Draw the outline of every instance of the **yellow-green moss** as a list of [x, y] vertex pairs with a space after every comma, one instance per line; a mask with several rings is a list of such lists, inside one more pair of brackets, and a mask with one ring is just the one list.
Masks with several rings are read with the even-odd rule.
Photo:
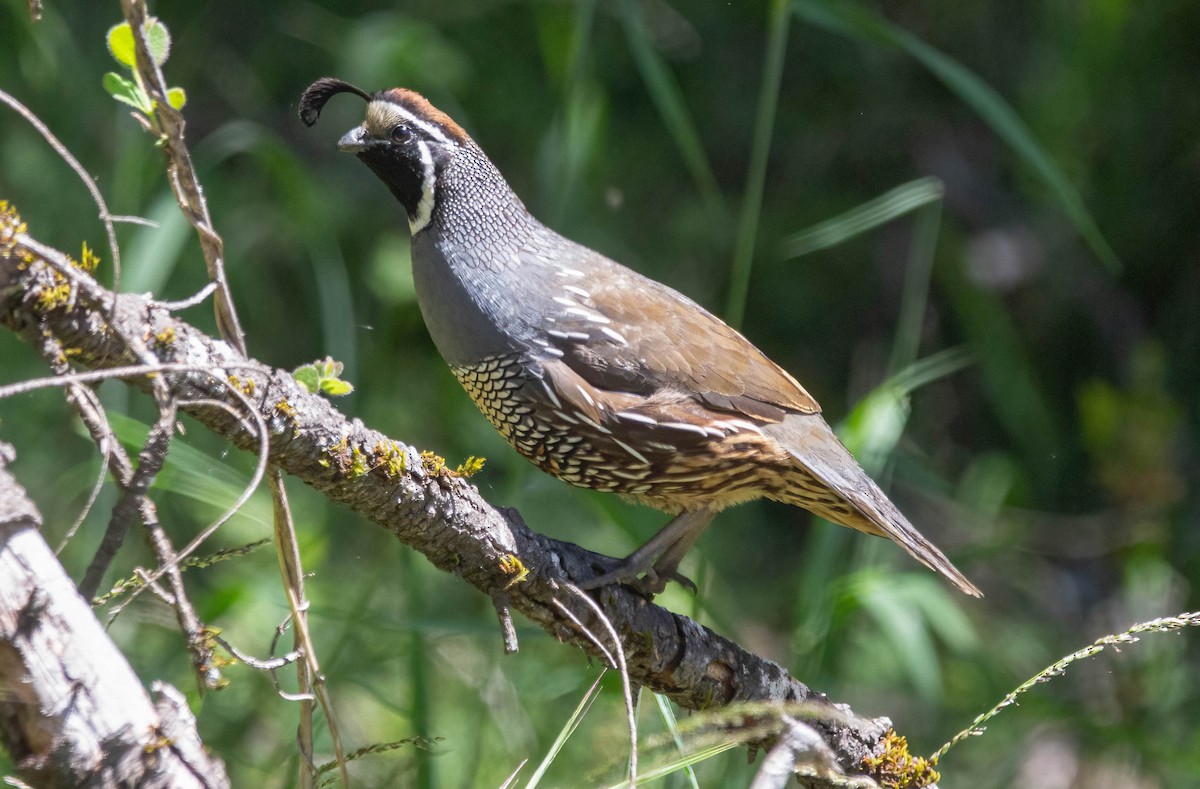
[[863, 764], [883, 789], [921, 789], [937, 782], [941, 778], [931, 763], [923, 757], [912, 755], [909, 751], [906, 738], [897, 734], [894, 730], [889, 730], [883, 740], [883, 749], [881, 753], [864, 759]]
[[453, 475], [464, 478], [469, 478], [480, 471], [484, 466], [486, 459], [478, 456], [470, 456], [453, 471]]
[[499, 569], [507, 575], [513, 576], [503, 587], [506, 591], [515, 585], [526, 581], [530, 571], [524, 565], [517, 556], [513, 554], [509, 554], [501, 558], [499, 565]]
[[54, 273], [55, 284], [40, 288], [36, 294], [36, 309], [42, 312], [47, 312], [66, 305], [71, 301], [71, 286], [61, 276]]
[[398, 444], [388, 441], [379, 441], [372, 452], [372, 470], [378, 470], [385, 479], [393, 479], [404, 474], [406, 470], [406, 460], [403, 452]]
[[16, 236], [26, 233], [27, 227], [21, 219], [15, 207], [5, 200], [0, 200], [0, 252], [6, 255], [10, 255], [16, 245]]
[[228, 379], [229, 383], [236, 389], [243, 394], [249, 397], [254, 395], [256, 390], [255, 384], [253, 380], [249, 379], [244, 380], [233, 374], [229, 374]]
[[153, 339], [155, 349], [161, 351], [168, 351], [172, 349], [176, 341], [176, 333], [173, 326], [167, 326], [167, 327], [155, 333]]

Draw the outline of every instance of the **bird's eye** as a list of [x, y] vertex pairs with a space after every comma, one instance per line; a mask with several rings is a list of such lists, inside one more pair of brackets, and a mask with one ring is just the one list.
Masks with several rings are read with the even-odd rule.
[[399, 143], [403, 143], [409, 141], [413, 135], [411, 128], [404, 124], [400, 124], [393, 128], [390, 135], [392, 142]]

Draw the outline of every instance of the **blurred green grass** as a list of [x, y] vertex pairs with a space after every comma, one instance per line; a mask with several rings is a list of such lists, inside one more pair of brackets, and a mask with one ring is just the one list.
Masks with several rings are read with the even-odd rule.
[[[333, 103], [314, 131], [295, 120], [295, 99], [312, 78], [331, 73], [371, 88], [407, 84], [456, 117], [489, 152], [534, 212], [563, 232], [738, 318], [749, 337], [804, 382], [917, 524], [987, 591], [982, 603], [959, 598], [892, 547], [771, 503], [724, 512], [683, 568], [702, 584], [698, 599], [673, 589], [662, 600], [790, 667], [799, 678], [866, 714], [889, 714], [918, 751], [930, 751], [1048, 661], [1135, 621], [1196, 607], [1200, 357], [1200, 168], [1196, 167], [1200, 98], [1193, 88], [1200, 15], [1183, 0], [1145, 5], [987, 2], [940, 10], [861, 3], [674, 4], [628, 0], [618, 3], [202, 3], [158, 8], [176, 38], [167, 78], [188, 90], [188, 134], [229, 259], [229, 275], [255, 357], [284, 368], [333, 354], [358, 388], [339, 408], [455, 463], [472, 454], [489, 458], [476, 483], [496, 505], [517, 506], [534, 528], [619, 555], [661, 525], [661, 515], [559, 484], [514, 455], [477, 413], [434, 353], [412, 299], [403, 216], [383, 187], [332, 145], [362, 108]], [[444, 739], [353, 764], [362, 785], [497, 786], [524, 759], [540, 763], [599, 668], [518, 621], [522, 653], [503, 658], [491, 604], [367, 524], [295, 488], [318, 646], [350, 747], [420, 735]], [[1190, 786], [1200, 780], [1195, 636], [1148, 640], [1036, 690], [949, 757], [942, 786], [1026, 786], [1044, 742], [1086, 782], [1119, 775], [1140, 786]], [[52, 5], [33, 27], [20, 0], [0, 2], [0, 83], [38, 112], [98, 179], [115, 212], [154, 217], [160, 229], [121, 227], [125, 287], [180, 299], [204, 284], [201, 258], [165, 187], [158, 151], [101, 88], [105, 31], [118, 17]], [[0, 438], [17, 446], [16, 473], [42, 507], [52, 544], [76, 515], [99, 462], [56, 392], [0, 402]], [[295, 776], [294, 712], [262, 676], [234, 666], [229, 690], [194, 698], [206, 742], [227, 760], [236, 785], [291, 786]], [[0, 196], [14, 200], [39, 238], [66, 248], [103, 247], [99, 220], [72, 175], [20, 121], [0, 119]], [[264, 551], [186, 577], [202, 615], [244, 649], [262, 655], [285, 609], [273, 557]], [[156, 492], [167, 528], [184, 542], [233, 499], [253, 462], [189, 425]], [[592, 785], [621, 779], [626, 736], [618, 684], [610, 673], [589, 713], [549, 767], [542, 785]], [[194, 694], [186, 658], [167, 612], [145, 599], [111, 628], [144, 679], [163, 678]], [[694, 766], [700, 786], [746, 784], [755, 767], [733, 752]], [[63, 559], [78, 577], [98, 541], [112, 497], [108, 490]], [[3, 382], [45, 374], [36, 354], [0, 333]], [[257, 502], [213, 539], [214, 550], [267, 536]], [[152, 420], [151, 404], [111, 383], [100, 390], [109, 411]], [[129, 541], [109, 581], [149, 559], [139, 540]], [[947, 358], [956, 363], [897, 393], [892, 384]], [[666, 730], [643, 699], [643, 736]], [[185, 317], [212, 329], [205, 306]]]

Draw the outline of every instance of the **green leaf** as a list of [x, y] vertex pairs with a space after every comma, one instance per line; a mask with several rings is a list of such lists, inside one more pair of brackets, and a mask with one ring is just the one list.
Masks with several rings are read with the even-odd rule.
[[110, 53], [117, 62], [132, 68], [136, 65], [135, 46], [131, 28], [127, 23], [121, 23], [110, 28], [107, 34], [107, 45]]
[[912, 181], [895, 188], [844, 213], [786, 237], [779, 245], [778, 257], [782, 260], [795, 258], [834, 246], [909, 213], [921, 207], [942, 200], [944, 188], [940, 179], [929, 177]]
[[335, 378], [339, 377], [345, 366], [341, 363], [327, 356], [324, 360], [316, 362], [315, 365], [322, 378]]
[[305, 365], [296, 369], [293, 373], [294, 379], [307, 390], [311, 393], [317, 393], [320, 388], [320, 377], [316, 368], [314, 365]]
[[321, 382], [320, 388], [322, 392], [331, 396], [341, 396], [349, 394], [355, 389], [352, 384], [346, 381], [339, 379], [326, 379]]
[[183, 88], [175, 87], [169, 89], [167, 93], [167, 99], [170, 106], [177, 110], [181, 110], [186, 103], [186, 94]]
[[144, 112], [149, 112], [150, 100], [143, 90], [134, 82], [114, 72], [107, 72], [102, 79], [102, 84], [105, 90], [117, 100]]
[[323, 393], [330, 396], [342, 396], [352, 393], [354, 388], [352, 384], [339, 378], [344, 368], [343, 364], [329, 357], [300, 367], [293, 372], [293, 377], [311, 393]]
[[169, 55], [171, 44], [171, 38], [165, 25], [158, 18], [151, 17], [146, 21], [144, 29], [145, 39], [150, 56], [154, 63], [160, 67], [165, 63]]

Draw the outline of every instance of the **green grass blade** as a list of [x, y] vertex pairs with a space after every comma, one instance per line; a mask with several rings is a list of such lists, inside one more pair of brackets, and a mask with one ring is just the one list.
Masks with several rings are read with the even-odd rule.
[[646, 84], [647, 89], [671, 135], [708, 209], [714, 216], [723, 217], [726, 211], [716, 178], [702, 144], [695, 125], [688, 110], [679, 85], [653, 46], [640, 13], [632, 0], [620, 0], [620, 13], [625, 28], [627, 40], [637, 68]]
[[[638, 776], [638, 786], [643, 786], [677, 772], [682, 769], [689, 769], [693, 766], [734, 748], [742, 747], [745, 743], [732, 739], [696, 751], [681, 758], [657, 767]], [[631, 783], [627, 780], [614, 785], [609, 789], [631, 789]]]
[[914, 225], [904, 283], [889, 369], [894, 373], [906, 368], [916, 360], [926, 313], [931, 276], [942, 212], [942, 202], [936, 201], [919, 208]]
[[879, 473], [901, 437], [910, 412], [908, 398], [915, 389], [956, 372], [975, 362], [973, 355], [963, 346], [940, 351], [909, 365], [867, 394], [853, 409], [838, 430], [839, 436], [870, 473]]
[[744, 314], [761, 211], [768, 162], [782, 77], [790, 19], [787, 0], [773, 0], [767, 30], [767, 44], [751, 153], [733, 261], [729, 293], [724, 317], [735, 328], [741, 325]]
[[908, 32], [857, 6], [845, 3], [833, 3], [796, 0], [793, 7], [797, 15], [806, 22], [836, 33], [898, 48], [919, 62], [982, 118], [1041, 178], [1099, 259], [1110, 272], [1120, 271], [1121, 264], [1086, 207], [1080, 194], [1051, 156], [1045, 151], [1016, 112], [1000, 94], [970, 70]]
[[780, 243], [777, 256], [781, 260], [792, 259], [835, 246], [924, 206], [942, 199], [944, 189], [941, 181], [933, 176], [912, 181], [897, 187], [840, 215], [824, 221], [787, 237]]
[[608, 669], [604, 669], [583, 697], [560, 731], [548, 752], [526, 785], [527, 789], [535, 789], [550, 766], [561, 751], [566, 742], [574, 732], [590, 708], [598, 694], [603, 677]]
[[[653, 695], [661, 716], [678, 752], [681, 756], [685, 755], [685, 745], [679, 731], [677, 721], [668, 699], [664, 696], [657, 693]], [[694, 771], [690, 763], [683, 768], [686, 780], [693, 789], [699, 789], [699, 785]], [[643, 781], [646, 776], [642, 776]]]

